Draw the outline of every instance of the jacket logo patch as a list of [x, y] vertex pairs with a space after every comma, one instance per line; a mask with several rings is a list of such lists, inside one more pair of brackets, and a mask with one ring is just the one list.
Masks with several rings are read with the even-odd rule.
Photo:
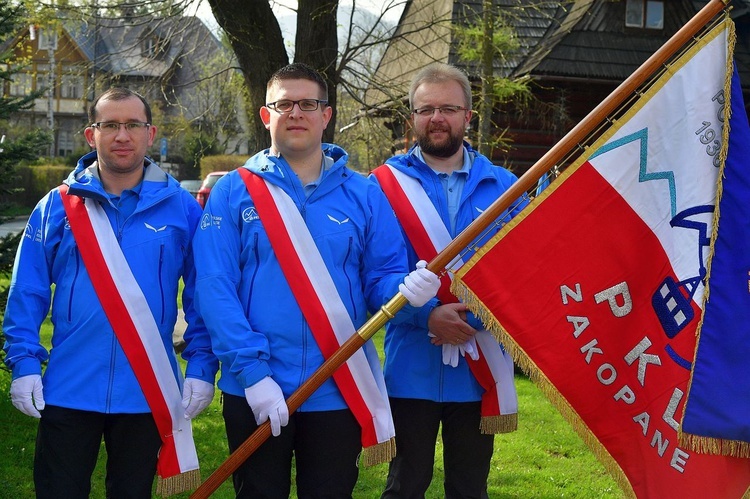
[[200, 226], [201, 229], [204, 230], [210, 226], [211, 215], [208, 213], [204, 213], [201, 219]]
[[201, 219], [200, 226], [201, 230], [204, 230], [211, 227], [211, 226], [215, 226], [220, 229], [222, 217], [214, 216], [209, 213], [204, 213]]
[[335, 222], [339, 225], [349, 222], [349, 221], [351, 219], [347, 218], [341, 221], [337, 220], [337, 219], [330, 215], [327, 215], [328, 219]]
[[255, 207], [253, 206], [248, 208], [244, 210], [242, 214], [242, 218], [244, 222], [248, 223], [255, 220], [259, 220], [259, 216], [258, 215]]
[[24, 233], [24, 237], [35, 242], [42, 242], [42, 232], [41, 228], [35, 230], [28, 222], [25, 228]]
[[155, 228], [155, 227], [149, 224], [144, 222], [145, 227], [152, 230], [156, 233], [157, 233], [166, 229], [166, 225], [159, 228]]

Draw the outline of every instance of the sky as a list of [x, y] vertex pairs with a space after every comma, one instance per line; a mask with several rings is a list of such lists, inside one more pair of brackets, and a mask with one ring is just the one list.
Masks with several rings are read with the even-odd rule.
[[[384, 10], [387, 6], [393, 5], [384, 17], [385, 20], [395, 25], [398, 21], [403, 10], [406, 0], [356, 0], [357, 9], [366, 9], [374, 13], [378, 14]], [[273, 11], [276, 13], [277, 18], [286, 18], [290, 21], [281, 23], [282, 32], [286, 39], [293, 39], [294, 19], [295, 14], [294, 10], [297, 4], [296, 0], [274, 0], [272, 6]], [[206, 0], [201, 0], [196, 15], [204, 21], [213, 30], [217, 29], [217, 24], [212, 14], [210, 6]], [[342, 0], [340, 3], [340, 7], [352, 5], [352, 1]]]

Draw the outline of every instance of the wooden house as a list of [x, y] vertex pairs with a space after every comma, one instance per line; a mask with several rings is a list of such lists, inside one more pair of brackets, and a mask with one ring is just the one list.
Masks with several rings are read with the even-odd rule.
[[[69, 20], [45, 27], [28, 26], [0, 46], [0, 50], [12, 50], [22, 68], [2, 90], [9, 96], [22, 96], [39, 89], [54, 89], [35, 101], [34, 108], [14, 115], [16, 125], [54, 130], [54, 146], [50, 155], [67, 156], [88, 148], [81, 132], [88, 123], [88, 109], [95, 96], [113, 85], [126, 86], [141, 93], [150, 103], [160, 127], [179, 117], [197, 127], [208, 113], [218, 110], [218, 96], [211, 93], [219, 84], [204, 83], [209, 66], [218, 57], [232, 58], [215, 36], [199, 18], [186, 16], [174, 16], [162, 18], [91, 18], [84, 20]], [[226, 116], [226, 128], [246, 129], [242, 100], [234, 95], [239, 100], [230, 102], [227, 106], [234, 116]], [[227, 152], [247, 152], [246, 134], [239, 134]], [[229, 62], [214, 72], [223, 75]], [[164, 153], [157, 146], [155, 154]]]

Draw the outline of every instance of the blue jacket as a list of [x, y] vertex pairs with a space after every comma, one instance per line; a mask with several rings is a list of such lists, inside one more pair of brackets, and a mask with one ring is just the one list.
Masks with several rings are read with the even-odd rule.
[[[482, 388], [471, 373], [465, 360], [461, 357], [456, 368], [444, 365], [442, 361], [442, 347], [431, 344], [428, 334], [427, 321], [429, 314], [439, 303], [437, 299], [433, 299], [420, 309], [411, 321], [387, 324], [385, 342], [385, 378], [389, 396], [400, 398], [414, 398], [442, 402], [464, 402], [481, 400]], [[505, 168], [495, 166], [485, 157], [464, 144], [473, 162], [463, 191], [458, 210], [455, 230], [451, 233], [446, 196], [438, 175], [417, 157], [414, 146], [408, 153], [390, 158], [387, 163], [409, 176], [417, 179], [435, 206], [453, 239], [472, 222], [518, 179]], [[472, 248], [481, 246], [498, 231], [498, 227], [474, 241], [462, 258], [465, 263], [473, 253]], [[416, 264], [418, 258], [407, 238], [406, 242], [410, 268]], [[529, 201], [523, 199], [511, 209], [510, 215], [515, 216]], [[483, 329], [482, 323], [472, 314], [468, 314], [468, 320], [475, 329]], [[508, 217], [507, 210], [500, 218]]]
[[[324, 359], [281, 269], [245, 184], [236, 170], [221, 178], [213, 188], [204, 211], [202, 223], [193, 241], [197, 264], [196, 305], [210, 332], [214, 351], [221, 361], [220, 390], [237, 396], [244, 396], [244, 389], [270, 375], [280, 386], [287, 398], [322, 365]], [[263, 151], [248, 160], [244, 167], [283, 189], [295, 203], [307, 225], [355, 327], [360, 327], [368, 317], [368, 313], [376, 310], [396, 293], [407, 271], [404, 241], [390, 206], [378, 187], [345, 166], [348, 158], [344, 150], [334, 145], [323, 144], [323, 153], [335, 160], [309, 198], [305, 198], [302, 185], [285, 160]], [[321, 411], [342, 409], [347, 407], [333, 379], [329, 379], [300, 407], [300, 411]]]
[[[12, 370], [13, 378], [41, 373], [42, 362], [49, 360], [43, 379], [45, 403], [57, 406], [106, 413], [142, 413], [150, 411], [141, 389], [95, 293], [66, 218], [59, 191], [54, 188], [39, 202], [30, 217], [16, 257], [3, 326], [6, 337], [6, 363]], [[99, 179], [95, 151], [80, 159], [76, 168], [65, 181], [70, 193], [101, 204], [111, 223], [126, 259], [145, 296], [159, 329], [164, 346], [169, 353], [175, 376], [179, 376], [179, 367], [173, 353], [172, 336], [177, 316], [177, 295], [180, 277], [185, 281], [182, 303], [189, 326], [184, 337], [187, 344], [182, 356], [188, 361], [186, 375], [213, 383], [219, 363], [211, 351], [209, 336], [193, 308], [194, 270], [190, 244], [191, 237], [200, 220], [200, 207], [188, 192], [179, 187], [179, 183], [147, 159], [144, 177], [135, 211], [125, 220], [111, 202]], [[39, 330], [49, 311], [51, 299], [52, 347], [49, 353], [40, 343]]]

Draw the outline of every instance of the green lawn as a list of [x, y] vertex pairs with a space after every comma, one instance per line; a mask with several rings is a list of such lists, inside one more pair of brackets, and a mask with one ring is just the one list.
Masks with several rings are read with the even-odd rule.
[[[534, 385], [525, 377], [517, 375], [516, 382], [519, 394], [519, 429], [514, 433], [496, 436], [489, 483], [489, 498], [552, 498], [563, 497], [586, 498], [612, 498], [623, 497], [621, 491], [577, 435]], [[25, 416], [13, 408], [7, 395], [10, 381], [8, 372], [0, 371], [0, 424], [4, 434], [0, 441], [0, 498], [24, 499], [33, 498], [32, 467], [36, 424], [36, 420]], [[205, 412], [194, 421], [194, 432], [204, 480], [227, 456], [218, 393], [213, 402]], [[384, 464], [368, 468], [362, 467], [354, 498], [377, 498], [384, 485], [388, 466]], [[426, 497], [442, 498], [442, 445], [438, 443], [434, 479]], [[103, 484], [105, 451], [102, 446], [99, 462], [92, 481], [92, 498], [104, 498]], [[226, 481], [212, 497], [221, 498], [234, 498], [230, 481]], [[42, 337], [48, 338], [50, 325], [46, 323]], [[382, 332], [375, 337], [377, 343], [382, 342]], [[188, 493], [176, 497], [187, 498]]]

